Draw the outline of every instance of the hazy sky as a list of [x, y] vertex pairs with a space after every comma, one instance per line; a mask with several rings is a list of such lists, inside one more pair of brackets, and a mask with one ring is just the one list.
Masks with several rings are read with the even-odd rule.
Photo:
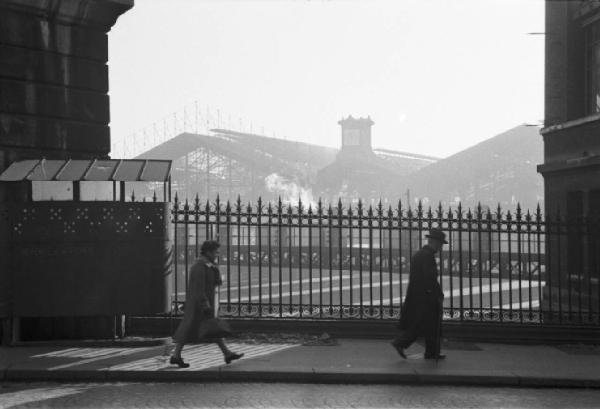
[[338, 120], [348, 115], [369, 116], [374, 120], [373, 146], [444, 157], [520, 124], [537, 122], [543, 119], [543, 35], [530, 35], [526, 33], [544, 31], [544, 8], [542, 0], [403, 0], [381, 1], [323, 0], [281, 1], [136, 0], [134, 8], [119, 18], [109, 35], [110, 68], [111, 128], [113, 143], [120, 147], [124, 138], [155, 123], [161, 129], [165, 116], [172, 124], [174, 111], [181, 113], [187, 104], [188, 126], [198, 105], [201, 121], [208, 107], [213, 118], [219, 112], [222, 126], [239, 128], [240, 124], [248, 131], [252, 121], [254, 131], [291, 139], [339, 147], [341, 140]]

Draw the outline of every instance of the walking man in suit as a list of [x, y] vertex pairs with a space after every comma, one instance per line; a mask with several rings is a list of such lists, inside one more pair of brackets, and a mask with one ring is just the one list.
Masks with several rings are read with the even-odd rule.
[[438, 281], [438, 270], [435, 258], [435, 253], [440, 252], [444, 244], [447, 244], [445, 233], [441, 229], [434, 228], [429, 231], [427, 244], [413, 255], [411, 262], [409, 282], [399, 324], [400, 334], [392, 343], [399, 355], [406, 359], [405, 349], [409, 347], [418, 337], [423, 336], [426, 344], [425, 359], [444, 359], [445, 355], [440, 354], [441, 323], [444, 294]]

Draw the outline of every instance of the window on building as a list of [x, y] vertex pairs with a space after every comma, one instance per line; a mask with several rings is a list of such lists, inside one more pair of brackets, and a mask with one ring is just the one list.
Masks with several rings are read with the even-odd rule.
[[347, 129], [343, 131], [343, 146], [356, 146], [360, 145], [360, 130], [354, 129]]
[[600, 21], [597, 21], [586, 27], [586, 44], [586, 110], [588, 114], [600, 112]]
[[32, 181], [32, 199], [35, 201], [72, 201], [73, 199], [72, 182], [56, 181]]
[[567, 224], [566, 228], [567, 238], [567, 252], [568, 272], [569, 276], [576, 277], [580, 277], [583, 269], [583, 245], [582, 236], [583, 232], [581, 226], [581, 219], [583, 216], [583, 191], [572, 191], [567, 193]]

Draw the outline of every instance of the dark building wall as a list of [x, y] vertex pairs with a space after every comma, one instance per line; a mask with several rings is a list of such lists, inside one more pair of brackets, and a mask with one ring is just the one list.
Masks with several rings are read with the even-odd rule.
[[[565, 216], [568, 209], [568, 196], [570, 192], [582, 192], [585, 199], [590, 191], [600, 189], [600, 121], [592, 119], [584, 121], [559, 125], [541, 130], [544, 138], [545, 163], [537, 168], [544, 176], [546, 213], [555, 215], [558, 210]], [[588, 213], [587, 198], [581, 211], [584, 215]]]
[[133, 6], [133, 0], [3, 0], [0, 4], [0, 94], [0, 171], [5, 170], [12, 161], [29, 158], [74, 158], [107, 157], [110, 149], [108, 79], [108, 33], [118, 16]]
[[545, 127], [582, 117], [586, 115], [585, 96], [586, 78], [585, 35], [585, 27], [591, 23], [587, 20], [598, 10], [591, 6], [591, 1], [547, 1], [546, 5], [545, 80]]
[[570, 223], [562, 231], [560, 238], [556, 233], [547, 235], [546, 246], [548, 279], [556, 284], [551, 288], [545, 286], [543, 303], [546, 309], [550, 307], [555, 311], [581, 303], [584, 311], [587, 305], [598, 305], [599, 284], [591, 278], [598, 275], [597, 248], [599, 241], [597, 227], [588, 220], [581, 229], [577, 223], [583, 217], [597, 217], [598, 199], [600, 191], [600, 3], [593, 1], [556, 1], [546, 0], [545, 126], [541, 131], [544, 141], [544, 163], [537, 168], [544, 178], [546, 214], [554, 220], [557, 215]]
[[546, 53], [545, 76], [545, 127], [541, 132], [544, 139], [544, 164], [537, 168], [544, 177], [546, 214], [554, 214], [559, 208], [564, 216], [567, 210], [567, 199], [569, 192], [581, 191], [585, 199], [590, 191], [600, 188], [600, 113], [590, 105], [595, 96], [590, 78], [600, 69], [600, 65], [592, 65], [590, 56], [593, 51], [590, 38], [594, 26], [600, 29], [600, 4], [594, 1], [546, 1]]
[[[110, 150], [108, 79], [108, 32], [121, 14], [133, 7], [133, 0], [0, 0], [0, 173], [15, 161], [31, 158], [76, 158], [107, 157]], [[25, 185], [10, 183], [0, 183], [0, 273], [0, 315], [4, 318], [11, 309], [11, 299], [7, 289], [11, 287], [9, 271], [10, 241], [7, 202], [27, 200], [27, 189]], [[4, 319], [0, 333], [5, 343], [10, 331], [10, 322]]]

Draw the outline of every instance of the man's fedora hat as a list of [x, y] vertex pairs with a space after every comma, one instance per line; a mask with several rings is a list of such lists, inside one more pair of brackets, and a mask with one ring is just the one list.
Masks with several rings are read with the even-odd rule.
[[436, 239], [440, 241], [445, 244], [449, 244], [446, 240], [446, 234], [440, 229], [436, 228], [432, 228], [426, 236], [427, 238]]

